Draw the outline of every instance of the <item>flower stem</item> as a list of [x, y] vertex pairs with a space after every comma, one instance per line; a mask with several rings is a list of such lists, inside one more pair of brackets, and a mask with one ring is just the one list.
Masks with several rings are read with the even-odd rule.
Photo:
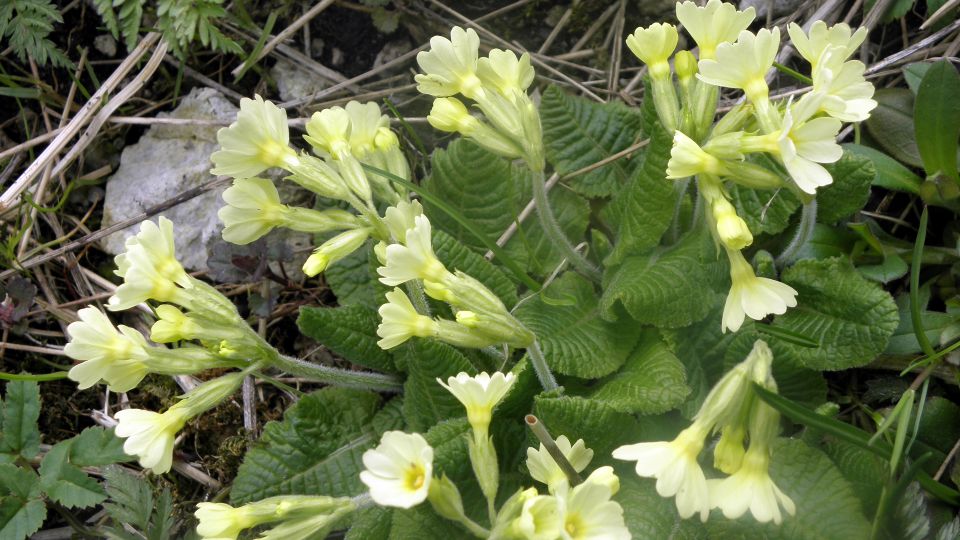
[[470, 531], [470, 533], [479, 538], [488, 538], [490, 534], [490, 531], [475, 522], [465, 515], [463, 515], [459, 521], [462, 525]]
[[525, 417], [525, 422], [537, 438], [542, 444], [563, 472], [567, 478], [570, 486], [573, 487], [583, 482], [583, 480], [563, 453], [558, 447], [544, 424], [534, 415], [530, 414]]
[[556, 380], [547, 364], [538, 342], [535, 338], [527, 350], [530, 362], [533, 369], [544, 390], [549, 391], [559, 388]]
[[402, 381], [393, 375], [368, 372], [353, 371], [325, 366], [305, 361], [294, 357], [284, 355], [277, 353], [271, 362], [273, 366], [286, 372], [331, 385], [385, 392], [400, 392], [402, 388]]
[[817, 217], [817, 204], [816, 199], [811, 199], [809, 202], [804, 204], [801, 214], [801, 219], [796, 232], [792, 240], [776, 260], [777, 264], [781, 266], [793, 262], [801, 250], [811, 237], [813, 233]]
[[578, 252], [562, 230], [553, 213], [548, 201], [545, 183], [545, 175], [542, 171], [532, 171], [532, 187], [535, 204], [542, 228], [547, 237], [569, 262], [577, 270], [593, 281], [599, 282], [602, 277], [599, 269]]

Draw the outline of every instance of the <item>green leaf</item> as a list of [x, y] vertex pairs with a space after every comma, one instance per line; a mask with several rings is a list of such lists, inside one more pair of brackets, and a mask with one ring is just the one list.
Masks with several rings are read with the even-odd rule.
[[933, 64], [926, 62], [915, 62], [907, 65], [902, 68], [904, 79], [912, 93], [916, 95], [919, 89], [920, 84], [925, 74]]
[[32, 469], [20, 468], [12, 464], [0, 464], [0, 538], [14, 540], [21, 540], [37, 531], [41, 526], [46, 516], [46, 507], [42, 499], [39, 479]]
[[69, 459], [71, 463], [79, 467], [97, 467], [115, 463], [132, 461], [136, 458], [127, 454], [123, 451], [123, 440], [115, 435], [113, 429], [105, 429], [101, 427], [89, 427], [72, 439], [72, 445], [70, 446]]
[[43, 490], [49, 498], [69, 508], [84, 508], [96, 505], [104, 501], [108, 495], [99, 483], [68, 461], [70, 450], [75, 442], [71, 439], [54, 445], [44, 457], [40, 466], [41, 485]]
[[872, 161], [877, 174], [873, 180], [873, 185], [896, 191], [919, 195], [922, 179], [895, 159], [884, 153], [873, 148], [852, 143], [843, 144], [845, 154], [852, 154], [868, 158]]
[[656, 539], [693, 540], [706, 538], [703, 529], [697, 520], [680, 518], [676, 510], [674, 499], [661, 497], [655, 490], [655, 481], [638, 477], [631, 468], [623, 467], [617, 472], [621, 482], [621, 488], [614, 498], [623, 508], [625, 522], [634, 539]]
[[375, 310], [383, 301], [384, 287], [377, 281], [378, 277], [375, 270], [379, 263], [372, 254], [372, 243], [369, 242], [324, 271], [324, 278], [337, 298], [338, 305], [343, 306], [361, 305]]
[[604, 277], [604, 291], [599, 305], [607, 318], [615, 317], [615, 304], [621, 304], [636, 321], [660, 327], [675, 328], [689, 325], [701, 320], [709, 314], [712, 308], [724, 299], [727, 291], [720, 292], [722, 280], [726, 279], [725, 258], [717, 260], [715, 249], [705, 233], [691, 233], [673, 246], [644, 255], [637, 255], [626, 258], [620, 266], [608, 270]]
[[[492, 241], [496, 241], [499, 237], [516, 219], [529, 197], [523, 198], [523, 186], [529, 183], [529, 174], [525, 170], [465, 139], [457, 139], [450, 143], [446, 149], [438, 149], [431, 155], [431, 174], [423, 183], [424, 188], [443, 200], [476, 226], [481, 233]], [[424, 201], [425, 212], [436, 227], [446, 232], [458, 242], [478, 251], [486, 252], [485, 246], [470, 232], [444, 212], [428, 202]]]
[[11, 381], [6, 383], [6, 394], [3, 404], [3, 432], [0, 441], [0, 451], [18, 454], [27, 459], [33, 458], [39, 451], [39, 443], [40, 435], [37, 423], [40, 411], [40, 397], [37, 383], [32, 381]]
[[444, 380], [461, 372], [475, 373], [476, 369], [455, 347], [432, 340], [415, 339], [402, 350], [409, 374], [404, 385], [404, 395], [403, 412], [405, 420], [412, 430], [423, 431], [443, 420], [465, 415], [465, 410], [457, 399], [437, 382], [437, 378]]
[[884, 350], [899, 321], [896, 305], [891, 297], [880, 285], [865, 280], [846, 259], [836, 258], [823, 260], [802, 260], [784, 272], [781, 279], [798, 291], [798, 306], [788, 310], [786, 314], [776, 317], [773, 324], [807, 336], [820, 342], [819, 348], [807, 348], [785, 343], [797, 356], [801, 364], [811, 369], [826, 370], [838, 370], [865, 365]]
[[617, 264], [629, 255], [638, 253], [657, 245], [673, 219], [678, 198], [676, 181], [666, 179], [666, 168], [672, 146], [672, 135], [656, 123], [650, 133], [650, 142], [640, 162], [627, 182], [600, 215], [616, 233], [614, 249], [604, 262], [608, 265]]
[[940, 60], [929, 68], [920, 83], [914, 107], [915, 132], [917, 145], [923, 161], [924, 168], [928, 175], [942, 174], [960, 183], [957, 161], [957, 144], [960, 137], [960, 78], [955, 67], [947, 60]]
[[605, 402], [581, 397], [542, 395], [535, 398], [534, 405], [534, 412], [545, 425], [554, 438], [564, 434], [572, 441], [583, 439], [587, 447], [594, 450], [594, 460], [590, 466], [599, 466], [612, 463], [611, 453], [618, 446], [635, 442], [640, 439], [639, 425], [631, 415], [618, 411]]
[[770, 474], [777, 485], [795, 502], [796, 516], [785, 516], [782, 524], [778, 526], [773, 524], [759, 525], [749, 517], [736, 520], [711, 519], [707, 524], [708, 536], [712, 538], [730, 538], [735, 537], [795, 540], [850, 539], [869, 538], [871, 529], [852, 488], [826, 455], [798, 440], [790, 439], [780, 439], [774, 443]]
[[107, 466], [104, 472], [104, 476], [106, 483], [106, 489], [111, 501], [104, 506], [108, 513], [115, 521], [142, 529], [147, 528], [154, 505], [153, 490], [146, 479], [125, 471], [121, 466]]
[[800, 206], [800, 202], [788, 189], [770, 190], [762, 190], [747, 188], [733, 183], [728, 190], [731, 196], [731, 201], [752, 232], [756, 235], [763, 234], [778, 234], [786, 229], [790, 223], [790, 218]]
[[866, 203], [870, 194], [870, 187], [877, 173], [876, 169], [871, 161], [867, 158], [847, 153], [837, 162], [826, 166], [833, 179], [832, 183], [819, 191], [817, 199], [818, 203], [817, 221], [822, 223], [831, 224], [846, 218], [858, 212]]
[[331, 387], [310, 394], [286, 411], [283, 421], [274, 421], [267, 424], [260, 439], [247, 453], [235, 479], [231, 492], [231, 501], [237, 505], [281, 494], [319, 493], [334, 496], [351, 496], [365, 490], [359, 479], [359, 473], [363, 468], [361, 457], [364, 451], [377, 443], [381, 432], [400, 427], [401, 423], [397, 414], [398, 405], [389, 404], [378, 414], [380, 408], [379, 397], [375, 393]]
[[889, 464], [886, 460], [848, 442], [831, 438], [820, 445], [820, 449], [828, 455], [849, 483], [860, 502], [865, 515], [874, 515], [884, 486], [889, 475]]
[[[538, 295], [523, 303], [515, 312], [518, 319], [537, 335], [547, 362], [552, 369], [560, 373], [584, 378], [594, 378], [610, 374], [622, 365], [631, 351], [639, 336], [635, 330], [637, 325], [625, 317], [615, 322], [609, 322], [600, 318], [597, 296], [592, 285], [584, 278], [573, 272], [566, 272]], [[551, 305], [545, 298], [565, 299], [564, 305]]]
[[679, 406], [692, 390], [687, 386], [684, 366], [667, 347], [655, 331], [648, 330], [643, 333], [639, 343], [630, 355], [622, 369], [599, 383], [599, 387], [591, 394], [592, 399], [606, 403], [615, 409], [622, 412], [642, 414], [656, 414], [668, 411]]
[[960, 437], [960, 408], [950, 400], [937, 396], [928, 399], [924, 405], [919, 422], [919, 429], [917, 433], [918, 440], [923, 442], [945, 454], [949, 452]]
[[[530, 272], [538, 276], [547, 276], [554, 272], [564, 258], [559, 250], [544, 232], [536, 215], [532, 215], [521, 224], [505, 247], [506, 252]], [[587, 227], [589, 222], [590, 208], [589, 202], [561, 184], [556, 184], [547, 195], [556, 219], [567, 238], [575, 245], [585, 240]], [[529, 183], [526, 183], [523, 200], [528, 200], [532, 197]]]
[[873, 139], [890, 155], [904, 164], [915, 167], [922, 167], [923, 163], [916, 141], [913, 115], [914, 107], [914, 96], [907, 88], [890, 88], [888, 89], [878, 89], [874, 97], [879, 105], [865, 122], [867, 130]]
[[396, 372], [397, 368], [391, 354], [377, 346], [378, 337], [375, 331], [380, 321], [376, 311], [362, 305], [353, 305], [344, 307], [326, 308], [301, 307], [297, 323], [301, 333], [316, 340], [338, 355], [352, 363], [369, 368], [389, 372]]
[[374, 506], [358, 512], [350, 528], [346, 533], [345, 540], [388, 540], [390, 536], [393, 510], [389, 508]]
[[[635, 111], [616, 101], [601, 103], [566, 94], [559, 87], [550, 85], [541, 97], [540, 112], [547, 160], [561, 176], [566, 175], [607, 158], [629, 147], [642, 137], [641, 117]], [[568, 183], [572, 189], [587, 197], [606, 197], [616, 192], [628, 182], [632, 174], [632, 162], [627, 159], [621, 159], [572, 179]]]
[[450, 271], [459, 270], [478, 280], [498, 296], [509, 309], [517, 302], [517, 287], [501, 270], [476, 252], [472, 251], [452, 237], [442, 231], [434, 231], [432, 239], [434, 249], [437, 256]]

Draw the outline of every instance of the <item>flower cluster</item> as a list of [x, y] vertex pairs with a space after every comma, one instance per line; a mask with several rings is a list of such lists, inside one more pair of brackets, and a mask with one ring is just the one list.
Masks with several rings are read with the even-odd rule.
[[[484, 373], [474, 376], [463, 373], [438, 382], [453, 394], [465, 407], [472, 432], [467, 441], [473, 471], [487, 500], [491, 529], [486, 529], [466, 515], [458, 487], [448, 478], [433, 476], [433, 449], [421, 435], [393, 431], [384, 434], [378, 447], [365, 453], [362, 459], [366, 468], [361, 474], [361, 480], [368, 486], [373, 501], [383, 506], [409, 508], [428, 500], [438, 514], [461, 524], [475, 536], [483, 538], [508, 538], [538, 540], [605, 538], [611, 540], [630, 539], [630, 534], [624, 523], [623, 510], [612, 498], [619, 489], [619, 480], [611, 467], [601, 467], [593, 471], [582, 483], [573, 486], [544, 447], [528, 449], [527, 466], [533, 479], [546, 484], [548, 493], [540, 494], [535, 487], [519, 489], [497, 509], [495, 503], [499, 482], [499, 471], [489, 427], [493, 410], [508, 392], [515, 381], [515, 376], [498, 372], [491, 375]], [[578, 473], [584, 470], [594, 454], [580, 439], [573, 445], [562, 435], [555, 443]]]
[[[367, 176], [363, 165], [372, 166], [405, 180], [409, 178], [410, 171], [396, 135], [389, 127], [389, 120], [375, 103], [350, 102], [344, 107], [334, 107], [315, 113], [307, 123], [305, 141], [310, 144], [316, 156], [290, 148], [286, 112], [258, 95], [255, 100], [243, 98], [236, 122], [217, 132], [221, 149], [210, 156], [215, 166], [210, 172], [234, 177], [234, 184], [222, 194], [226, 205], [217, 212], [224, 225], [223, 238], [238, 245], [250, 243], [279, 227], [310, 233], [331, 233], [340, 231], [318, 247], [304, 265], [303, 272], [312, 277], [357, 249], [371, 236], [380, 240], [389, 239], [375, 204], [375, 199], [391, 204], [407, 199], [406, 191], [379, 175]], [[347, 202], [357, 213], [337, 209], [317, 210], [284, 205], [274, 182], [256, 176], [275, 167], [290, 173], [286, 178], [322, 197]]]
[[[510, 158], [522, 158], [534, 171], [542, 171], [545, 165], [539, 112], [526, 92], [535, 77], [529, 54], [525, 53], [518, 58], [513, 51], [492, 49], [487, 57], [479, 58], [479, 38], [475, 30], [453, 27], [450, 38], [435, 36], [430, 40], [431, 50], [418, 53], [417, 60], [422, 72], [416, 76], [419, 92], [435, 97], [428, 121], [434, 127], [442, 131], [459, 133], [498, 155]], [[484, 117], [474, 117], [457, 95], [474, 102]]]
[[[781, 508], [792, 516], [796, 509], [792, 500], [778, 488], [769, 474], [773, 442], [779, 430], [779, 413], [755, 396], [750, 386], [753, 382], [770, 391], [776, 391], [776, 383], [771, 375], [772, 354], [766, 343], [758, 340], [748, 357], [725, 375], [709, 392], [690, 426], [670, 442], [646, 442], [619, 447], [612, 455], [618, 459], [636, 461], [636, 471], [639, 476], [657, 478], [656, 490], [663, 497], [675, 497], [679, 515], [686, 519], [698, 513], [702, 521], [706, 521], [712, 508], [719, 508], [725, 517], [734, 520], [749, 511], [758, 522], [782, 523]], [[708, 437], [715, 432], [722, 434], [714, 450], [714, 467], [730, 476], [722, 479], [707, 479], [697, 460]], [[745, 451], [744, 442], [748, 436], [750, 445]]]
[[[436, 256], [432, 246], [431, 224], [417, 201], [400, 203], [387, 209], [384, 220], [394, 243], [381, 242], [375, 250], [382, 264], [377, 270], [382, 283], [396, 288], [386, 294], [387, 303], [382, 305], [379, 310], [382, 321], [377, 330], [380, 348], [388, 349], [398, 346], [412, 337], [432, 337], [448, 343], [464, 347], [479, 348], [505, 343], [513, 346], [528, 347], [533, 339], [533, 334], [511, 315], [499, 298], [480, 282], [461, 271], [450, 272]], [[417, 311], [408, 295], [397, 286], [413, 282], [417, 291], [423, 290], [431, 298], [448, 303], [455, 315], [456, 321], [430, 317]]]
[[354, 511], [358, 505], [351, 498], [337, 498], [326, 496], [286, 495], [272, 497], [237, 507], [222, 503], [203, 502], [198, 504], [195, 515], [199, 523], [196, 529], [202, 540], [236, 540], [243, 530], [270, 524], [270, 528], [263, 531], [258, 538], [262, 540], [306, 540], [312, 538], [325, 537], [341, 518]]
[[[872, 99], [874, 88], [864, 77], [864, 64], [847, 60], [865, 38], [866, 29], [853, 30], [843, 23], [828, 28], [823, 22], [814, 23], [808, 35], [794, 23], [788, 29], [794, 48], [811, 64], [812, 88], [795, 100], [771, 101], [766, 80], [780, 47], [780, 29], [747, 31], [755, 15], [752, 7], [740, 12], [731, 4], [710, 0], [702, 8], [689, 0], [676, 5], [677, 18], [698, 46], [699, 59], [690, 51], [675, 52], [679, 31], [672, 25], [659, 23], [638, 29], [626, 39], [629, 49], [647, 65], [654, 105], [664, 127], [675, 134], [666, 176], [673, 179], [696, 178], [712, 234], [728, 255], [732, 286], [726, 302], [722, 324], [724, 330], [738, 331], [746, 315], [757, 320], [796, 305], [796, 290], [774, 280], [757, 277], [741, 252], [754, 241], [750, 230], [731, 203], [724, 182], [728, 181], [751, 188], [773, 189], [785, 186], [814, 210], [816, 190], [833, 182], [824, 165], [838, 161], [843, 153], [836, 140], [842, 121], [864, 121], [877, 103]], [[741, 90], [746, 99], [714, 124], [720, 87]], [[759, 164], [752, 155], [766, 154], [781, 164], [788, 178]], [[678, 84], [674, 84], [669, 62], [672, 55]], [[815, 219], [815, 210], [804, 213], [804, 220]]]
[[115, 327], [106, 314], [93, 306], [78, 310], [79, 320], [70, 324], [67, 329], [70, 340], [64, 350], [68, 356], [82, 362], [70, 368], [69, 375], [84, 390], [103, 380], [112, 391], [125, 392], [135, 388], [147, 374], [188, 375], [216, 368], [235, 368], [244, 369], [202, 383], [188, 392], [164, 413], [134, 409], [117, 411], [117, 435], [127, 439], [123, 450], [139, 457], [141, 465], [159, 474], [171, 469], [174, 440], [186, 422], [215, 406], [235, 392], [246, 372], [275, 354], [242, 319], [231, 302], [212, 287], [188, 275], [175, 257], [173, 223], [161, 216], [158, 223], [144, 221], [138, 233], [127, 240], [125, 252], [116, 257], [117, 273], [124, 280], [107, 303], [110, 311], [121, 311], [149, 301], [162, 303], [155, 308], [157, 319], [151, 329], [150, 339], [157, 344], [196, 340], [198, 344], [184, 343], [174, 348], [151, 344], [135, 329], [122, 325]]

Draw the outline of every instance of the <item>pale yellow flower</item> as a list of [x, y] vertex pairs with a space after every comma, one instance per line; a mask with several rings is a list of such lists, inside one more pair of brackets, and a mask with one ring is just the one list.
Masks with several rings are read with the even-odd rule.
[[563, 525], [560, 538], [564, 540], [628, 540], [632, 537], [624, 522], [622, 506], [611, 499], [612, 493], [608, 487], [600, 483], [587, 481], [571, 489], [562, 489], [556, 497], [563, 514]]
[[676, 27], [670, 24], [662, 23], [655, 23], [645, 28], [639, 27], [630, 35], [626, 39], [626, 44], [636, 57], [646, 64], [651, 77], [656, 78], [669, 77], [670, 70], [669, 59], [673, 53], [678, 43], [678, 33]]
[[710, 501], [706, 478], [697, 460], [705, 439], [709, 432], [709, 427], [696, 422], [680, 433], [673, 441], [648, 442], [622, 446], [614, 450], [613, 458], [636, 462], [635, 471], [639, 476], [657, 478], [656, 489], [659, 495], [663, 497], [676, 496], [676, 505], [680, 517], [685, 519], [699, 513], [701, 521], [706, 521], [710, 511]]
[[778, 143], [779, 156], [796, 184], [803, 192], [814, 194], [817, 188], [831, 184], [833, 176], [820, 164], [837, 162], [842, 156], [842, 149], [835, 139], [841, 127], [841, 122], [835, 118], [823, 117], [805, 121], [801, 118], [795, 118], [789, 106], [784, 115]]
[[217, 136], [222, 149], [212, 154], [211, 158], [215, 166], [211, 171], [212, 174], [244, 178], [256, 176], [265, 170], [274, 167], [290, 169], [296, 166], [299, 161], [296, 153], [289, 145], [289, 134], [286, 111], [256, 95], [254, 100], [247, 98], [241, 99], [237, 120], [228, 127], [219, 130]]
[[422, 205], [416, 200], [410, 201], [402, 201], [393, 206], [387, 208], [383, 220], [387, 227], [391, 235], [397, 242], [402, 243], [406, 242], [406, 234], [408, 230], [416, 227], [415, 218], [423, 213]]
[[149, 371], [146, 363], [148, 359], [147, 344], [142, 335], [135, 329], [121, 325], [118, 331], [103, 312], [93, 307], [86, 307], [78, 311], [79, 320], [70, 324], [66, 329], [71, 341], [64, 347], [64, 353], [71, 358], [83, 361], [71, 368], [68, 375], [70, 379], [76, 381], [80, 389], [89, 388], [101, 380], [107, 381], [111, 390], [117, 392], [126, 392], [136, 387]]
[[429, 51], [418, 52], [417, 61], [423, 73], [415, 76], [419, 92], [437, 97], [446, 97], [459, 93], [473, 100], [482, 91], [482, 83], [477, 75], [479, 43], [479, 37], [473, 29], [464, 30], [460, 27], [453, 27], [450, 39], [440, 36], [431, 37]]
[[809, 34], [805, 33], [801, 27], [795, 23], [790, 23], [787, 29], [793, 45], [797, 52], [811, 64], [812, 72], [816, 70], [823, 54], [826, 49], [832, 47], [837, 49], [837, 60], [842, 62], [851, 56], [860, 46], [866, 38], [868, 31], [865, 27], [860, 27], [854, 32], [849, 25], [841, 22], [829, 28], [823, 21], [816, 21], [812, 24]]
[[731, 249], [740, 250], [752, 244], [753, 237], [746, 223], [737, 213], [735, 208], [723, 197], [719, 197], [711, 202], [711, 210], [719, 240], [727, 247]]
[[554, 496], [537, 495], [524, 500], [520, 515], [513, 524], [513, 531], [526, 540], [555, 540], [561, 536], [565, 523], [560, 500]]
[[414, 218], [415, 226], [406, 232], [404, 244], [390, 244], [386, 250], [386, 265], [377, 269], [381, 282], [389, 286], [396, 286], [415, 279], [429, 280], [438, 283], [444, 282], [450, 273], [437, 258], [432, 248], [431, 225], [426, 215], [419, 215]]
[[409, 434], [398, 431], [390, 431], [383, 434], [380, 444], [374, 449], [368, 450], [363, 454], [364, 471], [360, 472], [360, 479], [369, 489], [374, 502], [382, 506], [405, 508], [410, 508], [423, 502], [427, 497], [432, 478], [433, 464], [433, 450], [420, 434]]
[[764, 78], [772, 66], [778, 50], [780, 37], [779, 29], [775, 27], [772, 31], [767, 29], [760, 29], [756, 35], [746, 30], [741, 31], [735, 43], [722, 43], [717, 47], [715, 59], [700, 59], [698, 78], [707, 83], [723, 87], [742, 89], [752, 102], [768, 100], [768, 88]]
[[775, 280], [756, 276], [752, 268], [740, 251], [727, 249], [732, 284], [727, 296], [722, 317], [722, 330], [738, 331], [746, 316], [756, 320], [761, 320], [771, 314], [784, 314], [788, 308], [796, 306], [797, 291], [785, 284]]
[[235, 540], [241, 531], [257, 524], [256, 520], [252, 519], [245, 507], [235, 508], [227, 504], [222, 503], [200, 502], [195, 513], [198, 523], [196, 531], [204, 540]]
[[398, 346], [413, 337], [433, 337], [440, 331], [437, 322], [426, 316], [418, 313], [405, 293], [398, 288], [385, 294], [388, 302], [380, 306], [378, 312], [382, 320], [377, 329], [377, 333], [380, 338], [377, 345], [385, 350]]
[[487, 373], [483, 372], [476, 376], [471, 376], [464, 372], [460, 372], [456, 377], [449, 377], [446, 383], [438, 377], [437, 381], [460, 401], [467, 411], [468, 420], [475, 432], [486, 434], [492, 417], [493, 409], [506, 394], [515, 381], [515, 376], [511, 373], [504, 374], [496, 371], [492, 376]]
[[350, 143], [350, 116], [343, 107], [335, 106], [314, 113], [306, 124], [307, 135], [303, 136], [305, 140], [312, 145], [317, 153], [323, 156], [330, 156], [339, 161], [348, 155], [353, 155]]
[[817, 104], [817, 110], [839, 120], [850, 122], [866, 121], [873, 109], [877, 107], [877, 102], [872, 99], [876, 88], [864, 78], [865, 66], [861, 61], [843, 61], [842, 49], [838, 47], [828, 47], [821, 55], [821, 60], [812, 72], [813, 90], [801, 97], [798, 107], [808, 100]]
[[720, 175], [726, 172], [724, 165], [719, 159], [704, 150], [694, 141], [678, 129], [674, 135], [670, 159], [667, 165], [667, 179], [679, 179], [702, 174]]
[[118, 437], [127, 439], [123, 444], [124, 453], [137, 456], [142, 467], [150, 469], [156, 474], [168, 472], [172, 466], [174, 442], [177, 434], [190, 417], [188, 409], [175, 405], [163, 414], [151, 411], [136, 409], [128, 409], [117, 412], [115, 416], [118, 423], [114, 431]]
[[676, 6], [677, 18], [698, 45], [700, 59], [713, 59], [717, 48], [721, 44], [735, 41], [740, 33], [748, 28], [755, 16], [754, 8], [750, 7], [743, 11], [738, 11], [734, 5], [716, 0], [710, 0], [702, 8], [692, 1], [678, 2]]
[[[526, 463], [527, 468], [532, 478], [547, 485], [550, 492], [555, 492], [560, 485], [567, 485], [568, 481], [566, 476], [560, 467], [549, 453], [544, 445], [540, 444], [538, 449], [528, 447], [526, 451], [527, 456]], [[577, 473], [582, 472], [593, 458], [594, 452], [585, 446], [583, 439], [578, 439], [573, 445], [565, 435], [560, 435], [555, 441], [558, 448]]]
[[495, 89], [504, 96], [511, 97], [524, 94], [534, 79], [535, 73], [531, 65], [529, 53], [524, 53], [518, 58], [514, 52], [509, 50], [492, 49], [488, 56], [478, 60], [477, 75], [485, 87]]
[[175, 253], [172, 222], [164, 217], [160, 217], [158, 223], [147, 221], [142, 222], [140, 232], [126, 241], [126, 251], [115, 258], [118, 267], [116, 273], [125, 280], [109, 300], [108, 307], [111, 311], [126, 310], [151, 298], [162, 302], [189, 303], [191, 299], [177, 285], [186, 288], [192, 287], [192, 281], [176, 258]]

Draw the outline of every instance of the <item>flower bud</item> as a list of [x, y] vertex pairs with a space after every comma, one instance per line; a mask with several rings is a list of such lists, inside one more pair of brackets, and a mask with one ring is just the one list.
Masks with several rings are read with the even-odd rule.
[[674, 65], [677, 76], [681, 84], [686, 84], [686, 81], [692, 80], [695, 76], [698, 70], [697, 67], [697, 60], [689, 50], [678, 51], [674, 58]]
[[737, 215], [735, 208], [725, 199], [721, 197], [714, 200], [711, 205], [712, 213], [715, 221], [717, 234], [721, 242], [730, 249], [740, 250], [752, 244], [753, 237], [745, 221]]
[[313, 253], [304, 264], [303, 269], [304, 274], [311, 277], [323, 272], [329, 265], [342, 259], [361, 247], [369, 236], [370, 228], [357, 228], [342, 233], [326, 241], [318, 248]]
[[455, 521], [459, 521], [465, 516], [462, 498], [458, 489], [454, 483], [445, 474], [440, 477], [433, 479], [429, 486], [428, 499], [436, 513], [445, 518]]
[[745, 452], [743, 445], [746, 431], [742, 424], [729, 424], [723, 428], [720, 438], [714, 450], [714, 467], [727, 474], [733, 474], [739, 469]]

